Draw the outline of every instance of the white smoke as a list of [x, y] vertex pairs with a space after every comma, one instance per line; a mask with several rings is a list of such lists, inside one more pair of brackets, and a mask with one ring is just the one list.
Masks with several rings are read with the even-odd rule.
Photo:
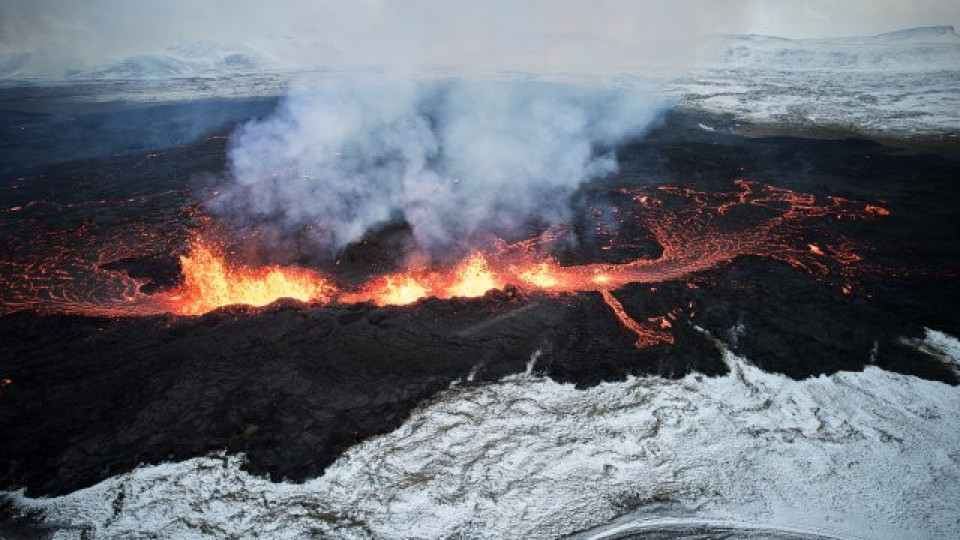
[[616, 171], [615, 146], [641, 133], [657, 119], [664, 103], [650, 91], [634, 87], [604, 88], [543, 82], [467, 81], [415, 82], [368, 77], [328, 79], [304, 86], [284, 99], [274, 116], [247, 124], [234, 134], [229, 152], [229, 186], [213, 206], [218, 212], [253, 222], [269, 223], [285, 230], [314, 229], [320, 247], [338, 250], [381, 224], [406, 220], [420, 249], [435, 253], [523, 230], [532, 225], [551, 226], [569, 219], [569, 197], [584, 181]]

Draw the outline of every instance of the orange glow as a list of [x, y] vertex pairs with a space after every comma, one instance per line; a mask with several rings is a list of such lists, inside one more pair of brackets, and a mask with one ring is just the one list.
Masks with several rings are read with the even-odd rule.
[[622, 325], [638, 336], [634, 346], [639, 349], [655, 346], [674, 343], [674, 336], [666, 330], [672, 326], [667, 319], [660, 317], [651, 318], [648, 322], [653, 323], [649, 326], [641, 325], [626, 312], [623, 306], [613, 294], [606, 290], [601, 290], [601, 294], [604, 301], [612, 310]]
[[455, 282], [445, 290], [448, 297], [480, 297], [488, 291], [502, 286], [491, 271], [486, 258], [480, 252], [475, 252], [462, 263], [455, 271]]
[[609, 275], [605, 274], [598, 274], [593, 277], [593, 282], [600, 285], [604, 284], [609, 283], [611, 279]]
[[540, 262], [525, 268], [521, 268], [516, 274], [522, 282], [539, 288], [548, 289], [557, 287], [559, 283], [557, 276], [558, 268], [556, 264], [549, 262]]
[[184, 281], [180, 287], [167, 295], [178, 314], [200, 314], [222, 306], [237, 304], [260, 306], [267, 305], [281, 298], [293, 298], [303, 302], [327, 300], [333, 291], [332, 285], [316, 273], [304, 269], [271, 267], [256, 269], [234, 268], [229, 267], [220, 252], [201, 242], [196, 242], [189, 254], [180, 258]]
[[422, 298], [429, 296], [429, 292], [426, 286], [412, 276], [406, 275], [391, 275], [376, 281], [368, 287], [365, 293], [357, 296], [355, 300], [360, 301], [372, 300], [378, 305], [405, 305], [413, 303]]
[[456, 297], [480, 297], [490, 290], [501, 288], [505, 285], [491, 268], [487, 258], [479, 252], [475, 252], [454, 267], [433, 272], [415, 271], [394, 274], [375, 279], [361, 287], [358, 291], [344, 293], [337, 297], [338, 301], [346, 303], [371, 302], [381, 306], [388, 305], [407, 305], [427, 297], [447, 298]]

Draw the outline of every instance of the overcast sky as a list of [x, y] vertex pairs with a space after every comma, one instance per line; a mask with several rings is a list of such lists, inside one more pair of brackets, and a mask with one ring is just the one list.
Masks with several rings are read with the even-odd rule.
[[503, 69], [576, 69], [591, 65], [626, 67], [654, 62], [682, 64], [696, 54], [697, 37], [709, 33], [750, 32], [795, 37], [868, 35], [911, 26], [960, 25], [960, 0], [409, 0], [208, 0], [204, 1], [172, 0], [0, 0], [0, 51], [31, 51], [56, 68], [95, 63], [136, 53], [156, 51], [172, 43], [195, 40], [247, 45], [291, 65], [356, 64], [444, 64]]

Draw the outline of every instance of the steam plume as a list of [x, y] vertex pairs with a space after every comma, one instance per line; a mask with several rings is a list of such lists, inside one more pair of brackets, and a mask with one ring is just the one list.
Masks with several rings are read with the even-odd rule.
[[229, 152], [230, 186], [213, 205], [218, 212], [291, 230], [306, 226], [318, 231], [317, 246], [335, 251], [361, 238], [367, 231], [391, 221], [406, 220], [420, 249], [434, 253], [483, 241], [491, 236], [511, 235], [533, 224], [549, 226], [569, 219], [568, 196], [585, 181], [617, 170], [613, 149], [625, 139], [643, 132], [656, 120], [663, 103], [649, 91], [629, 88], [574, 86], [542, 82], [464, 81], [416, 82], [367, 78], [324, 80], [302, 88], [287, 97], [273, 116], [247, 124], [234, 135]]

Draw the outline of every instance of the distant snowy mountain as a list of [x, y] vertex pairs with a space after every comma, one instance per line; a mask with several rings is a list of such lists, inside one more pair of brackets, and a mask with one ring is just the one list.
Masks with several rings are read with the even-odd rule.
[[101, 67], [69, 73], [67, 77], [73, 79], [161, 79], [165, 78], [219, 76], [273, 69], [276, 63], [254, 50], [244, 46], [226, 45], [195, 41], [170, 46], [160, 53], [131, 56]]
[[822, 39], [794, 39], [757, 35], [729, 35], [719, 37], [719, 54], [711, 58], [712, 62], [746, 68], [781, 69], [896, 69], [902, 70], [960, 69], [960, 37], [951, 25], [901, 30], [869, 37]]
[[170, 46], [158, 52], [138, 54], [111, 60], [97, 65], [82, 65], [58, 72], [48, 68], [43, 55], [28, 51], [13, 51], [0, 54], [0, 79], [95, 80], [151, 80], [196, 77], [219, 77], [247, 73], [261, 72], [275, 69], [279, 66], [276, 61], [250, 47], [198, 41], [190, 41]]
[[934, 26], [930, 27], [923, 27], [898, 30], [878, 35], [867, 39], [871, 41], [930, 43], [940, 42], [954, 44], [960, 43], [960, 37], [952, 26]]

